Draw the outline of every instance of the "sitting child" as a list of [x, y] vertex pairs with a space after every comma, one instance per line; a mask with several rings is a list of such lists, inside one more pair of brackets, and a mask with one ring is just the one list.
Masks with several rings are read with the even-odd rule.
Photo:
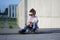
[[34, 32], [36, 29], [37, 27], [38, 29], [38, 24], [37, 26], [38, 21], [38, 17], [36, 15], [36, 11], [33, 9], [32, 8], [29, 12], [29, 18], [28, 18], [26, 26], [25, 25], [24, 29], [21, 30], [25, 32], [29, 27], [32, 27]]

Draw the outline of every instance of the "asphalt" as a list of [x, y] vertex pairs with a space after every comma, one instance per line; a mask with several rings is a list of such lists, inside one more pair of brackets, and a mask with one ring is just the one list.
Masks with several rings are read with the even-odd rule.
[[0, 35], [0, 40], [60, 40], [60, 33], [46, 33], [44, 34], [18, 34], [6, 35]]
[[0, 36], [0, 40], [60, 40], [60, 29], [47, 29], [49, 30], [45, 29], [41, 29], [36, 33], [28, 33], [24, 34], [14, 33], [1, 33]]
[[[38, 29], [36, 33], [30, 33], [26, 32], [25, 34], [44, 34], [55, 33], [60, 33], [60, 28], [40, 28], [42, 29]], [[10, 30], [6, 29], [1, 29], [0, 31], [0, 35], [8, 35], [19, 34], [19, 30], [21, 29], [13, 29], [15, 30], [11, 29]]]

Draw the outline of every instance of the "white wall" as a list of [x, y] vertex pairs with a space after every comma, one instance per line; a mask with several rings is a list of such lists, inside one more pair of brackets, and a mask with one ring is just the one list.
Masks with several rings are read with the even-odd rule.
[[[37, 15], [39, 19], [39, 23], [38, 23], [40, 28], [60, 28], [60, 0], [22, 0], [21, 3], [20, 2], [17, 8], [17, 12], [19, 16], [18, 17], [19, 22], [18, 23], [21, 28], [23, 25], [24, 25], [26, 17], [25, 18], [25, 13], [24, 12], [30, 13], [29, 12], [29, 11], [32, 7], [33, 8], [37, 11]], [[26, 10], [28, 11], [24, 11], [24, 9]], [[25, 3], [26, 1], [27, 3], [28, 4]], [[27, 9], [24, 8], [28, 7], [27, 8]], [[28, 15], [28, 14], [27, 13], [27, 15]], [[23, 17], [23, 18], [22, 19], [22, 17]], [[20, 18], [21, 18], [21, 19], [20, 20]], [[22, 25], [22, 26], [21, 27], [21, 25]]]
[[20, 28], [23, 28], [25, 24], [25, 9], [24, 0], [23, 0], [18, 4], [17, 9], [17, 13], [18, 25]]
[[33, 8], [37, 11], [37, 15], [39, 18], [39, 27], [42, 28], [60, 28], [60, 0], [28, 0], [28, 11], [32, 8]]

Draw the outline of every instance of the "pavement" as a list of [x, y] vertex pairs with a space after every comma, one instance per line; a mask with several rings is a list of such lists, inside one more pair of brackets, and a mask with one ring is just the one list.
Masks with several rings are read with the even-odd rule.
[[47, 33], [45, 34], [18, 34], [6, 35], [0, 35], [0, 40], [60, 40], [60, 33]]
[[6, 34], [0, 34], [0, 40], [60, 40], [60, 29], [53, 29], [55, 30], [51, 29], [47, 30], [45, 29], [41, 30], [40, 28], [40, 32], [39, 32], [35, 34], [27, 34], [29, 33], [25, 34], [14, 33]]
[[[42, 28], [38, 29], [38, 33], [37, 31], [38, 34], [43, 33], [53, 33], [51, 32], [56, 33], [60, 33], [60, 28]], [[7, 28], [2, 28], [4, 29], [0, 29], [0, 34], [17, 34], [19, 30], [22, 30], [19, 28], [15, 28], [11, 29]]]
[[10, 34], [17, 33], [19, 33], [17, 32], [21, 29], [17, 28], [11, 28], [13, 29], [5, 28], [1, 28], [0, 30], [0, 34], [8, 34], [12, 33]]

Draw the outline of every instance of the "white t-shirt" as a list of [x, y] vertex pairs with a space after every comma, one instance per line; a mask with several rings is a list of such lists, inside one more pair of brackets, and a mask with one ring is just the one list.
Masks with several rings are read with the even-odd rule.
[[29, 17], [27, 21], [28, 22], [35, 22], [33, 23], [37, 22], [38, 18], [36, 15], [34, 18]]

